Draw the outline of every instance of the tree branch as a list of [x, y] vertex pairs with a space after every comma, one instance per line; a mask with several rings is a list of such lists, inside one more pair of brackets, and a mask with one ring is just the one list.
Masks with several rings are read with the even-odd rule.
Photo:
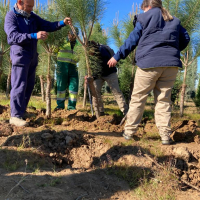
[[90, 37], [92, 32], [95, 19], [96, 13], [97, 1], [95, 4], [94, 15], [93, 16], [91, 28], [87, 39], [88, 41]]

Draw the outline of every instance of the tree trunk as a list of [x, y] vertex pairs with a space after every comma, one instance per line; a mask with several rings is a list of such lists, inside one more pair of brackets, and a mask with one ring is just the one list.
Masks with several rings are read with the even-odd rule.
[[48, 68], [47, 81], [46, 96], [46, 114], [47, 118], [51, 118], [51, 93], [50, 95], [51, 87], [51, 81], [50, 70], [51, 62], [50, 64], [51, 56], [52, 55], [48, 54]]
[[6, 96], [9, 100], [9, 96], [11, 87], [11, 72], [12, 64], [10, 59], [9, 64], [9, 71], [7, 79], [6, 93]]
[[87, 50], [84, 46], [84, 50], [86, 59], [86, 64], [88, 72], [88, 77], [87, 79], [89, 87], [93, 101], [97, 101], [96, 102], [97, 107], [96, 108], [94, 107], [95, 114], [98, 119], [100, 117], [99, 104], [95, 88], [93, 83], [93, 79], [91, 75], [91, 70], [90, 66], [89, 59], [87, 51]]
[[44, 83], [43, 75], [40, 75], [39, 78], [40, 78], [41, 92], [42, 97], [42, 101], [45, 102], [45, 96]]
[[1, 76], [3, 72], [2, 70], [3, 58], [3, 53], [4, 52], [0, 51], [0, 78], [1, 80]]
[[94, 104], [98, 106], [96, 107], [94, 107], [95, 114], [98, 119], [100, 117], [100, 113], [99, 108], [98, 100], [95, 88], [93, 82], [93, 78], [92, 77], [88, 77], [87, 80], [88, 84], [91, 94], [92, 97], [95, 97], [91, 99], [97, 103]]
[[86, 106], [87, 90], [87, 84], [84, 80], [84, 91], [83, 104], [83, 108], [87, 107]]
[[184, 103], [185, 93], [187, 85], [185, 84], [186, 82], [187, 68], [187, 66], [185, 66], [184, 77], [182, 87], [181, 93], [180, 104], [180, 117], [183, 117], [184, 107]]

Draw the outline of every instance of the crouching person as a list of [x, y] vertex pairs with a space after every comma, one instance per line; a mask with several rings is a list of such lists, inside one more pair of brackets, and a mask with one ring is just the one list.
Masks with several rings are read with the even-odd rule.
[[[125, 116], [128, 110], [128, 106], [126, 103], [124, 96], [119, 87], [117, 72], [117, 68], [116, 67], [110, 68], [109, 67], [107, 63], [110, 58], [114, 55], [114, 51], [109, 47], [105, 45], [102, 45], [93, 41], [89, 41], [88, 45], [90, 49], [90, 54], [91, 56], [95, 56], [94, 60], [96, 63], [95, 69], [92, 69], [93, 76], [94, 80], [94, 85], [97, 95], [99, 106], [100, 114], [101, 116], [105, 114], [104, 111], [105, 111], [102, 98], [101, 95], [101, 90], [104, 83], [106, 81], [111, 90], [119, 107], [119, 108], [123, 114]], [[96, 107], [98, 106], [94, 103], [97, 101], [93, 100], [93, 106]]]

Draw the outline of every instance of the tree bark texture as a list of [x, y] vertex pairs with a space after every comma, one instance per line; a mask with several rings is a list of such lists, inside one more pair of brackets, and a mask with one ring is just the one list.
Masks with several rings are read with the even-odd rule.
[[83, 104], [83, 108], [87, 107], [86, 106], [86, 102], [87, 94], [87, 83], [84, 82], [84, 91]]
[[46, 96], [46, 114], [47, 118], [51, 118], [51, 93], [50, 95], [51, 87], [51, 78], [50, 74], [51, 60], [51, 56], [49, 52], [48, 57], [48, 66], [47, 81]]
[[184, 76], [183, 81], [181, 92], [180, 103], [180, 117], [183, 117], [184, 109], [184, 105], [185, 93], [187, 85], [185, 84], [186, 82], [187, 68], [187, 66], [185, 66]]
[[98, 119], [100, 117], [100, 113], [99, 108], [98, 100], [95, 88], [93, 82], [93, 78], [92, 77], [88, 77], [87, 80], [91, 94], [93, 101], [96, 101], [95, 105], [98, 105], [97, 107], [94, 107], [95, 114]]
[[6, 96], [9, 100], [9, 96], [11, 87], [11, 72], [12, 64], [10, 60], [9, 63], [9, 71], [7, 79], [6, 93]]
[[40, 75], [39, 78], [40, 78], [41, 92], [42, 97], [42, 101], [45, 102], [45, 96], [44, 83], [44, 79], [43, 75]]
[[1, 80], [1, 76], [3, 72], [2, 69], [3, 57], [3, 53], [4, 52], [0, 51], [0, 78]]
[[51, 87], [51, 76], [49, 75], [47, 75], [47, 81], [46, 96], [46, 114], [47, 118], [51, 118], [51, 93], [50, 95]]
[[184, 105], [185, 93], [187, 85], [186, 84], [182, 84], [181, 96], [180, 101], [180, 117], [183, 117], [184, 109]]

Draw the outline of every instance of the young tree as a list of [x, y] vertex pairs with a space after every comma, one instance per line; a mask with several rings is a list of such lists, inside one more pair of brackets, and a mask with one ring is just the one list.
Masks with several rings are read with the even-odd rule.
[[[98, 22], [96, 24], [95, 22], [91, 35], [90, 40], [92, 40], [98, 43], [102, 44], [107, 45], [108, 41], [108, 37], [106, 31], [102, 29], [102, 25]], [[86, 70], [85, 70], [87, 67], [85, 61], [85, 56], [81, 56], [80, 59], [79, 63], [79, 67], [80, 77], [84, 77], [86, 74]], [[99, 61], [93, 57], [89, 56], [90, 61], [91, 65], [92, 73], [99, 71], [101, 71], [98, 64], [99, 64]], [[82, 84], [84, 85], [84, 93], [83, 104], [83, 108], [85, 108], [86, 103], [87, 85], [86, 83], [85, 85], [83, 80]], [[83, 48], [81, 48], [82, 52], [78, 54], [83, 55], [84, 55]], [[84, 78], [82, 79], [84, 80]]]
[[180, 104], [180, 116], [183, 116], [184, 108], [184, 103], [186, 87], [187, 87], [186, 82], [188, 68], [192, 65], [192, 63], [196, 61], [197, 58], [200, 54], [200, 44], [199, 37], [195, 37], [195, 35], [198, 35], [200, 27], [200, 0], [166, 0], [162, 3], [164, 3], [165, 8], [167, 8], [171, 14], [175, 16], [180, 19], [182, 25], [188, 32], [191, 37], [191, 41], [187, 48], [183, 51], [181, 53], [181, 60], [183, 64], [184, 70], [183, 82], [181, 91]]
[[[68, 33], [69, 29], [70, 28], [66, 27], [58, 31], [50, 33], [47, 39], [43, 41], [44, 40], [39, 40], [39, 45], [41, 45], [40, 49], [44, 49], [40, 53], [40, 59], [41, 59], [47, 63], [46, 65], [41, 65], [39, 66], [45, 67], [47, 84], [46, 89], [46, 114], [47, 118], [51, 118], [51, 92], [50, 94], [51, 89], [51, 85], [52, 77], [54, 76], [56, 60], [56, 55], [55, 53], [59, 47], [63, 45]], [[49, 21], [58, 21], [61, 17], [55, 9], [55, 4], [48, 4], [46, 8], [41, 6], [37, 9], [40, 11], [40, 16], [42, 16], [42, 18], [46, 19]]]
[[[74, 26], [72, 24], [71, 28], [74, 33], [82, 46], [85, 56], [85, 61], [87, 68], [88, 82], [92, 96], [94, 96], [97, 101], [95, 88], [94, 88], [90, 62], [89, 57], [88, 40], [89, 42], [92, 33], [93, 27], [95, 22], [99, 21], [103, 14], [105, 7], [105, 0], [54, 0], [57, 4], [58, 11], [64, 16], [69, 16], [73, 19], [73, 24], [81, 30], [81, 36], [79, 37], [76, 33]], [[97, 119], [100, 115], [100, 113], [98, 107], [95, 111], [95, 112]], [[98, 106], [98, 101], [97, 104]]]
[[0, 3], [0, 28], [1, 26], [0, 31], [0, 77], [1, 79], [1, 75], [3, 72], [3, 58], [6, 53], [9, 52], [10, 48], [7, 42], [7, 38], [6, 34], [4, 30], [4, 23], [6, 14], [9, 10], [10, 2], [5, 0], [1, 0]]
[[[120, 87], [125, 96], [126, 100], [130, 99], [133, 87], [134, 78], [134, 74], [136, 69], [135, 56], [135, 51], [137, 50], [135, 50], [129, 54], [127, 58], [119, 63], [119, 71], [120, 71], [119, 75]], [[128, 37], [133, 30], [134, 28], [133, 24], [134, 16], [138, 14], [139, 14], [140, 11], [137, 5], [137, 3], [135, 7], [133, 3], [132, 10], [131, 12], [130, 12], [125, 20], [118, 22], [118, 17], [119, 13], [116, 14], [116, 19], [113, 20], [113, 24], [111, 28], [111, 36], [114, 40], [116, 46], [119, 48], [124, 42]]]

